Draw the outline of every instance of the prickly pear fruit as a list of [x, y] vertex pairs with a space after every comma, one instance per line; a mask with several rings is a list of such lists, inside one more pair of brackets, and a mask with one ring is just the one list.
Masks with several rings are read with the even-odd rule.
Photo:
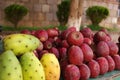
[[43, 67], [41, 63], [38, 59], [34, 54], [33, 52], [28, 52], [26, 53], [20, 57], [20, 61], [22, 69], [23, 75], [23, 80], [45, 80], [45, 75]]
[[64, 76], [65, 80], [80, 80], [80, 72], [79, 68], [75, 65], [74, 64], [70, 64], [68, 65], [67, 65], [65, 69], [65, 73]]
[[14, 53], [10, 50], [8, 50], [6, 51], [1, 54], [0, 55], [0, 80], [23, 80], [22, 74], [22, 70], [19, 62], [17, 58]]
[[44, 68], [46, 80], [59, 80], [60, 78], [60, 66], [58, 60], [55, 55], [50, 53], [45, 53], [47, 54], [44, 54], [40, 60]]
[[23, 54], [27, 52], [35, 50], [39, 45], [40, 44], [39, 40], [35, 37], [31, 35], [25, 34], [13, 34], [6, 36], [3, 40], [4, 49], [7, 50], [12, 50], [15, 54], [16, 55], [18, 56]]

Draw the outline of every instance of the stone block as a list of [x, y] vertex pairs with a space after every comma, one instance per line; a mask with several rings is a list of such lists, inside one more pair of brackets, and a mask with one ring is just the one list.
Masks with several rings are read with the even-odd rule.
[[41, 26], [41, 22], [39, 21], [34, 21], [34, 25], [33, 26], [41, 27], [39, 26]]
[[46, 13], [46, 20], [51, 21], [53, 20], [53, 14], [51, 13]]
[[54, 21], [58, 21], [56, 13], [53, 14], [53, 19]]
[[47, 4], [51, 5], [56, 4], [57, 4], [57, 0], [47, 0]]
[[[39, 0], [29, 0], [29, 4], [30, 3], [34, 4], [39, 3]], [[44, 1], [45, 0], [43, 0], [43, 1]]]
[[56, 12], [58, 9], [56, 4], [52, 5], [50, 7], [50, 12], [56, 13]]
[[8, 2], [4, 2], [4, 6], [0, 7], [3, 9], [8, 6], [15, 3], [16, 2], [10, 1], [6, 1]]
[[112, 18], [110, 17], [107, 18], [102, 22], [107, 23], [111, 23], [112, 22]]
[[57, 4], [60, 4], [62, 1], [63, 0], [57, 0]]
[[34, 13], [36, 14], [32, 15], [33, 19], [31, 20], [37, 21], [38, 19], [38, 13]]
[[113, 10], [118, 10], [118, 5], [114, 5], [113, 8]]
[[45, 4], [43, 5], [42, 6], [42, 12], [46, 12], [44, 13], [49, 12], [50, 6], [46, 4]]
[[24, 16], [23, 20], [30, 20], [30, 16], [29, 13], [25, 16]]
[[113, 4], [109, 3], [111, 4], [108, 4], [108, 8], [111, 9], [113, 8]]
[[25, 5], [28, 9], [30, 12], [32, 10], [33, 12], [33, 7], [32, 3], [25, 3], [24, 7]]
[[38, 20], [40, 21], [44, 21], [45, 19], [45, 14], [43, 13], [38, 13]]
[[42, 5], [40, 4], [35, 4], [33, 10], [36, 12], [41, 12], [42, 10]]
[[33, 22], [31, 20], [27, 21], [26, 20], [22, 20], [21, 22], [20, 20], [19, 26], [23, 26], [32, 27], [33, 26]]
[[20, 0], [23, 2], [28, 2], [30, 0]]
[[54, 26], [58, 26], [60, 23], [57, 21], [50, 21], [50, 25], [51, 24]]
[[39, 3], [42, 4], [46, 4], [48, 2], [45, 0], [39, 0]]
[[41, 22], [41, 26], [45, 27], [43, 26], [47, 26], [51, 25], [49, 21], [43, 21]]

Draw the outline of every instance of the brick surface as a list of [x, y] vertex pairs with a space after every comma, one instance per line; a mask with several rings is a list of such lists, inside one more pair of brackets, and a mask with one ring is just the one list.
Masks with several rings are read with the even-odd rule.
[[29, 0], [20, 0], [23, 2], [29, 2]]
[[53, 16], [53, 20], [57, 22], [58, 21], [56, 13], [54, 13]]
[[45, 0], [39, 0], [39, 3], [42, 4], [46, 4], [48, 2]]
[[[7, 0], [3, 1], [5, 0], [0, 0], [0, 24], [9, 25], [13, 25], [10, 23], [5, 21], [4, 16], [4, 8], [9, 5], [15, 3], [20, 4], [26, 6], [29, 10], [29, 14], [23, 18], [22, 22], [19, 24], [22, 25], [35, 26], [35, 25], [39, 26], [39, 25], [43, 26], [52, 24], [52, 25], [56, 24], [55, 25], [59, 23], [56, 16], [57, 6], [57, 5], [61, 3], [62, 0]], [[84, 15], [82, 20], [83, 24], [89, 24], [91, 23], [89, 19], [86, 18], [85, 13], [86, 9], [90, 6], [97, 5], [101, 6], [101, 5], [106, 7], [110, 10], [110, 14], [108, 18], [109, 19], [106, 19], [101, 23], [104, 27], [106, 23], [111, 25], [112, 27], [112, 24], [111, 23], [113, 18], [111, 17], [115, 17], [117, 16], [118, 4], [116, 1], [117, 0], [84, 0]], [[120, 23], [119, 21], [118, 23]]]
[[53, 20], [53, 14], [51, 13], [46, 13], [46, 20], [51, 21]]
[[41, 26], [47, 26], [51, 25], [49, 21], [42, 21], [41, 24]]
[[51, 5], [50, 10], [50, 12], [56, 13], [57, 9], [58, 11], [57, 5], [53, 4], [55, 5]]
[[49, 12], [49, 10], [50, 6], [46, 4], [45, 4], [43, 5], [42, 6], [42, 12]]
[[57, 4], [57, 0], [47, 0], [47, 3], [51, 5], [56, 4]]
[[45, 19], [45, 14], [43, 13], [38, 13], [38, 20], [40, 21], [44, 21]]
[[41, 22], [39, 21], [34, 21], [34, 26], [39, 27], [41, 26]]
[[25, 27], [29, 26], [32, 27], [33, 25], [33, 21], [30, 20], [28, 21], [23, 20], [19, 22], [19, 26], [27, 26]]
[[38, 4], [35, 4], [33, 10], [36, 12], [41, 12], [42, 10], [42, 5]]

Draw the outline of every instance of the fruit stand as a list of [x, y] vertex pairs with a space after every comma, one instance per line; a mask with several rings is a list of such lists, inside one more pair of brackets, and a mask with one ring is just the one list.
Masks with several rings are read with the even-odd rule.
[[[6, 75], [6, 76], [10, 75], [10, 72], [12, 72], [11, 74], [17, 75], [16, 79], [22, 78], [21, 76], [24, 75], [23, 78], [29, 77], [30, 79], [37, 78], [35, 79], [40, 78], [44, 80], [45, 79], [56, 80], [60, 79], [61, 80], [71, 80], [69, 79], [76, 80], [80, 80], [78, 79], [87, 80], [120, 80], [120, 63], [119, 46], [111, 40], [111, 38], [109, 34], [104, 30], [99, 31], [94, 34], [89, 28], [86, 28], [80, 31], [75, 31], [77, 30], [73, 27], [70, 28], [60, 33], [56, 28], [54, 29], [48, 29], [47, 31], [43, 30], [39, 30], [34, 33], [30, 33], [29, 31], [22, 31], [21, 33], [8, 35], [5, 36], [4, 39], [0, 40], [0, 53], [2, 53], [0, 56], [0, 70], [5, 72], [2, 72], [0, 76], [0, 80], [3, 78], [1, 78], [2, 76], [1, 75]], [[16, 65], [19, 61], [21, 63], [17, 67], [20, 69], [16, 71], [12, 71], [17, 68], [16, 67]], [[36, 75], [30, 74], [26, 76], [26, 74], [30, 73], [30, 72], [35, 74]], [[12, 70], [8, 68], [11, 67], [14, 66], [13, 70]], [[64, 78], [59, 74], [61, 73], [63, 74]], [[18, 71], [19, 75], [14, 74]], [[14, 61], [16, 61], [15, 64], [14, 63], [13, 65]], [[6, 67], [6, 72], [4, 71], [5, 69]], [[118, 41], [120, 42], [119, 38]], [[21, 67], [22, 70], [20, 70]], [[41, 73], [42, 70], [42, 75]]]
[[101, 75], [96, 78], [92, 78], [88, 80], [120, 80], [120, 71], [113, 71], [111, 72], [106, 73], [108, 74]]
[[[106, 73], [108, 74], [98, 76], [97, 78], [91, 78], [88, 80], [120, 80], [120, 71], [116, 70], [115, 70], [111, 72]], [[2, 40], [0, 40], [0, 51], [2, 51]], [[61, 79], [59, 80], [64, 80], [61, 76]]]

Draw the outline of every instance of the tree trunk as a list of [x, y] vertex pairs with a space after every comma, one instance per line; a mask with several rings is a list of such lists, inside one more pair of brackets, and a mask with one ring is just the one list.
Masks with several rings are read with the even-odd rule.
[[81, 22], [82, 14], [83, 10], [82, 12], [83, 2], [85, 0], [71, 0], [70, 8], [70, 12], [67, 24], [68, 27], [74, 27], [72, 26], [76, 27], [77, 31], [80, 29]]

